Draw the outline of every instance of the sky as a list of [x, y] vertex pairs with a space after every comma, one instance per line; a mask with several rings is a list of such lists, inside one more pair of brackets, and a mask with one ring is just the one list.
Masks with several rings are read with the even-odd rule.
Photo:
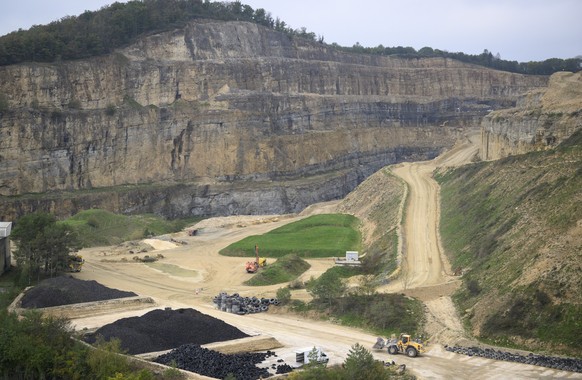
[[[357, 43], [366, 47], [387, 46], [411, 46], [417, 50], [426, 46], [451, 52], [463, 52], [469, 54], [480, 54], [486, 49], [504, 59], [522, 62], [543, 60], [551, 58], [571, 58], [582, 55], [582, 0], [240, 0], [255, 9], [264, 8], [274, 20], [278, 18], [294, 29], [305, 27], [307, 31], [323, 37], [325, 42], [349, 47]], [[0, 0], [0, 35], [61, 19], [66, 16], [76, 16], [87, 10], [94, 11], [112, 3], [112, 0]]]

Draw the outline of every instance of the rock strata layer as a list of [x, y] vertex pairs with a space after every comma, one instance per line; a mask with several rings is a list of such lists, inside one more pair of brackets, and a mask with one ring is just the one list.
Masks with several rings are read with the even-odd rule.
[[556, 146], [582, 127], [582, 73], [559, 72], [551, 75], [548, 88], [535, 89], [519, 97], [515, 107], [492, 112], [483, 119], [482, 126], [482, 141], [480, 154], [483, 159], [497, 159], [511, 155], [521, 154], [531, 151], [548, 149]]
[[[442, 58], [408, 59], [343, 53], [327, 45], [294, 38], [251, 23], [198, 20], [181, 29], [146, 37], [137, 43], [108, 56], [51, 64], [28, 64], [0, 67], [0, 91], [5, 99], [0, 118], [0, 217], [9, 218], [34, 210], [55, 210], [63, 217], [87, 207], [106, 208], [116, 212], [155, 212], [167, 216], [252, 214], [296, 211], [314, 202], [342, 197], [370, 174], [388, 164], [408, 160], [431, 159], [451, 145], [463, 128], [478, 126], [483, 116], [492, 110], [514, 106], [520, 95], [547, 85], [548, 78], [501, 72]], [[34, 197], [22, 195], [32, 193], [44, 194]]]

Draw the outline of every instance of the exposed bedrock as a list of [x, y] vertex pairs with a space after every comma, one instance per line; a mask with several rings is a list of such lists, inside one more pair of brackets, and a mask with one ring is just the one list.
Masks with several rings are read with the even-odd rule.
[[582, 73], [559, 72], [551, 75], [548, 87], [533, 90], [519, 97], [515, 107], [492, 112], [483, 119], [482, 126], [482, 141], [480, 154], [483, 159], [498, 159], [506, 156], [526, 153], [532, 151], [553, 148], [582, 127]]
[[0, 88], [4, 105], [0, 115], [0, 217], [13, 217], [32, 210], [56, 210], [62, 217], [87, 207], [102, 207], [118, 212], [139, 212], [147, 210], [167, 216], [286, 212], [296, 211], [313, 202], [343, 197], [367, 176], [383, 166], [405, 160], [430, 159], [451, 145], [464, 127], [477, 127], [488, 111], [513, 106], [522, 93], [547, 86], [547, 77], [527, 76], [491, 70], [446, 59], [405, 59], [341, 53], [326, 45], [287, 36], [250, 23], [197, 21], [182, 29], [150, 36], [109, 56], [52, 64], [24, 64], [0, 68]]

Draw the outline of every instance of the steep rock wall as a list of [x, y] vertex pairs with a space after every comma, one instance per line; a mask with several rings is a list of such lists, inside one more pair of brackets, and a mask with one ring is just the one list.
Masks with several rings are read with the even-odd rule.
[[[27, 201], [22, 194], [62, 191], [60, 198], [90, 197], [98, 189], [155, 184], [163, 186], [166, 206], [160, 208], [157, 196], [148, 191], [138, 208], [122, 195], [114, 206], [103, 200], [86, 201], [93, 207], [110, 206], [115, 212], [154, 210], [168, 216], [293, 211], [314, 201], [338, 198], [350, 191], [358, 182], [382, 166], [404, 160], [432, 158], [452, 144], [462, 127], [479, 125], [482, 117], [490, 110], [514, 105], [518, 96], [530, 90], [546, 86], [547, 78], [499, 72], [446, 59], [404, 59], [340, 53], [329, 46], [298, 39], [246, 22], [194, 21], [185, 28], [144, 38], [136, 44], [105, 57], [53, 64], [25, 64], [0, 68], [0, 90], [7, 104], [0, 117], [0, 195], [5, 206], [0, 215], [10, 216], [34, 208], [49, 209], [56, 204], [46, 195]], [[209, 187], [237, 189], [209, 201], [198, 196], [200, 188]], [[252, 194], [260, 199], [263, 187], [272, 206], [253, 207], [249, 196], [237, 202], [238, 194]], [[288, 188], [310, 179], [314, 181], [309, 192]], [[177, 191], [177, 184], [189, 187], [192, 201], [179, 201], [188, 190]], [[288, 202], [290, 192], [295, 192], [296, 202]], [[342, 185], [321, 178], [339, 178]], [[251, 187], [256, 181], [272, 186]]]
[[541, 150], [553, 147], [570, 136], [577, 130], [582, 128], [582, 72], [574, 73], [561, 72], [551, 75], [548, 88], [532, 90], [519, 98], [516, 107], [492, 112], [483, 119], [481, 131], [482, 135], [480, 155], [485, 160], [502, 158], [510, 155], [521, 154], [536, 150]]

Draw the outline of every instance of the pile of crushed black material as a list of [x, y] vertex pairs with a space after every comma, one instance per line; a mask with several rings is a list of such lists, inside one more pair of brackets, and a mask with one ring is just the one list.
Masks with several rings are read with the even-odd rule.
[[[223, 379], [231, 373], [238, 380], [253, 380], [261, 378], [266, 378], [271, 376], [267, 368], [261, 368], [256, 366], [271, 356], [276, 356], [275, 352], [269, 351], [265, 353], [251, 353], [233, 354], [229, 355], [206, 349], [194, 344], [187, 344], [179, 347], [171, 351], [156, 358], [155, 362], [167, 365], [174, 365], [178, 368], [215, 378]], [[273, 364], [273, 367], [277, 367], [277, 373], [285, 373], [289, 372], [293, 369], [285, 364], [277, 366]]]
[[71, 304], [98, 301], [137, 296], [135, 293], [123, 291], [106, 287], [94, 281], [87, 281], [81, 280], [68, 276], [61, 276], [44, 280], [36, 286], [28, 290], [23, 297], [21, 301], [21, 307], [26, 308], [40, 308], [67, 305]]
[[568, 371], [582, 373], [582, 360], [571, 358], [564, 358], [533, 354], [524, 355], [487, 348], [454, 346], [455, 347], [445, 346], [445, 350], [452, 352], [469, 356], [474, 356], [506, 361], [522, 363], [551, 368], [563, 371]]
[[250, 336], [220, 320], [201, 313], [193, 309], [158, 309], [149, 312], [139, 317], [124, 318], [100, 328], [93, 334], [87, 336], [83, 339], [90, 344], [95, 343], [98, 336], [102, 336], [106, 341], [116, 338], [120, 340], [122, 350], [131, 355], [173, 349], [185, 344], [195, 344], [199, 345], [242, 338]]

